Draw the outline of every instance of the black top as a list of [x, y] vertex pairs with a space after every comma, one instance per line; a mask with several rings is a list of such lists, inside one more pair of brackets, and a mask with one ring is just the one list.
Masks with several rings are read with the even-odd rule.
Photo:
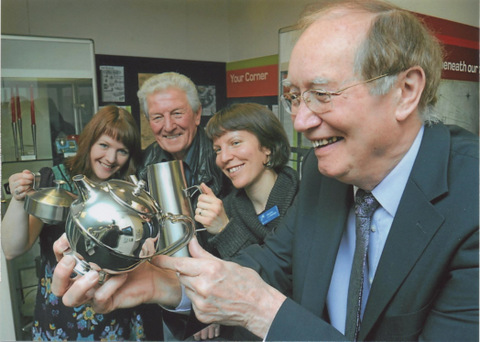
[[228, 259], [234, 256], [242, 249], [252, 244], [262, 244], [265, 237], [276, 228], [288, 209], [292, 204], [298, 189], [299, 182], [297, 172], [286, 165], [279, 173], [274, 185], [269, 195], [266, 206], [265, 211], [271, 210], [275, 205], [278, 207], [279, 216], [264, 225], [260, 221], [256, 213], [252, 203], [246, 194], [244, 189], [233, 189], [231, 193], [224, 198], [223, 202], [226, 213], [229, 218], [229, 222], [223, 231], [216, 235], [210, 235], [208, 239], [208, 245], [209, 251], [215, 253], [223, 259]]

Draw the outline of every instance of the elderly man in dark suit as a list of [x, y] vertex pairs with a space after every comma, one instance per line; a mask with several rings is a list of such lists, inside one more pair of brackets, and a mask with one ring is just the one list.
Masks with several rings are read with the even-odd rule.
[[[147, 265], [122, 278], [114, 277], [97, 290], [88, 292], [97, 278], [93, 273], [88, 284], [83, 278], [73, 283], [67, 277], [71, 269], [71, 260], [64, 258], [57, 268], [54, 288], [71, 305], [90, 300], [100, 309], [107, 311], [147, 300], [180, 310], [183, 305], [182, 290], [189, 298], [199, 321], [243, 326], [260, 337], [269, 340], [432, 340], [465, 341], [478, 340], [479, 182], [478, 137], [457, 127], [448, 127], [436, 121], [432, 111], [440, 78], [442, 58], [441, 49], [432, 34], [410, 13], [383, 2], [374, 0], [360, 1], [329, 1], [317, 10], [307, 13], [302, 22], [304, 30], [292, 52], [283, 100], [294, 121], [295, 129], [312, 142], [313, 148], [304, 163], [301, 184], [296, 203], [286, 215], [283, 222], [262, 247], [252, 245], [232, 263], [218, 260], [204, 251], [194, 239], [190, 244], [191, 258], [158, 257], [152, 262], [158, 267]], [[153, 286], [142, 286], [141, 277], [152, 282]]]

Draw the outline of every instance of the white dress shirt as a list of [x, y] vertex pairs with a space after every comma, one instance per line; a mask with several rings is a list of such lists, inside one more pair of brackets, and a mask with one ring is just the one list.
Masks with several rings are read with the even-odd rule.
[[[409, 150], [393, 170], [372, 190], [372, 194], [380, 204], [379, 208], [373, 214], [370, 233], [367, 260], [367, 268], [362, 299], [362, 317], [366, 304], [370, 288], [374, 280], [375, 273], [389, 233], [394, 218], [401, 198], [418, 152], [425, 128], [422, 126]], [[349, 213], [346, 230], [343, 235], [338, 252], [327, 297], [327, 307], [332, 325], [341, 332], [345, 333], [348, 289], [355, 248], [355, 215], [353, 205]], [[356, 186], [353, 191], [356, 192]]]

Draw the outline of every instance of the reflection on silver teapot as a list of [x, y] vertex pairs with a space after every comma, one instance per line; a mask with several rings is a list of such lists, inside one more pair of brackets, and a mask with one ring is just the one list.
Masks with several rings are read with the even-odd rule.
[[[185, 247], [194, 234], [194, 222], [189, 216], [174, 214], [164, 212], [155, 200], [145, 189], [145, 181], [140, 181], [135, 184], [121, 180], [111, 180], [97, 184], [83, 175], [72, 177], [80, 197], [71, 204], [66, 224], [66, 234], [72, 249], [70, 253], [78, 260], [74, 270], [80, 274], [85, 274], [90, 268], [101, 272], [101, 282], [106, 274], [115, 274], [131, 271], [141, 263], [158, 254], [170, 255]], [[182, 228], [182, 232], [175, 241], [165, 238], [169, 235], [165, 230], [166, 222], [179, 223]]]

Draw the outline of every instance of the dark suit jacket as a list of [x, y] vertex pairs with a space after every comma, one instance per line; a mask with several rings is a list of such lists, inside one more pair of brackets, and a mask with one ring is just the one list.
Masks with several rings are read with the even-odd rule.
[[[373, 281], [358, 340], [388, 340], [392, 341], [424, 339], [429, 340], [467, 341], [478, 340], [478, 316], [479, 206], [479, 164], [478, 137], [461, 129], [440, 124], [426, 128], [420, 149], [405, 189]], [[266, 281], [289, 296], [277, 314], [267, 336], [267, 340], [345, 340], [344, 336], [330, 325], [326, 308], [326, 298], [338, 249], [353, 196], [351, 186], [323, 176], [318, 171], [316, 158], [311, 152], [306, 159], [296, 204], [287, 212], [284, 221], [265, 243], [264, 248], [250, 246], [236, 261], [258, 271]]]

